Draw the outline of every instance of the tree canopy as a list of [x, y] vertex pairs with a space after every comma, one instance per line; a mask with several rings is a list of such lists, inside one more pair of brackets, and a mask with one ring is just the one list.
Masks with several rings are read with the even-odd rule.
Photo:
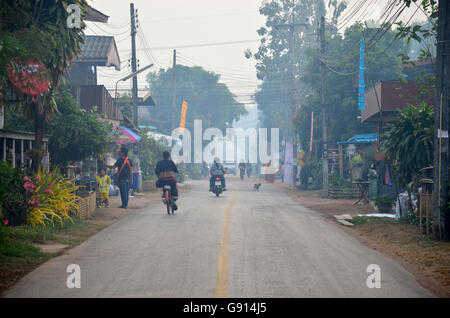
[[[0, 43], [7, 43], [7, 50], [1, 50], [0, 57], [0, 92], [5, 89], [4, 73], [7, 68], [13, 64], [25, 64], [32, 61], [42, 63], [47, 69], [45, 76], [50, 80], [50, 84], [46, 92], [38, 96], [37, 100], [31, 100], [18, 90], [15, 91], [21, 102], [18, 109], [29, 117], [34, 119], [35, 133], [35, 151], [33, 155], [33, 167], [36, 172], [40, 161], [40, 157], [44, 154], [41, 150], [45, 123], [57, 108], [53, 95], [60, 82], [61, 77], [71, 64], [74, 57], [80, 52], [83, 39], [85, 25], [81, 20], [79, 26], [67, 27], [67, 21], [70, 14], [66, 11], [69, 5], [76, 4], [82, 13], [87, 6], [86, 0], [67, 0], [63, 1], [51, 0], [38, 0], [34, 1], [20, 0], [3, 0], [0, 12]], [[5, 95], [3, 91], [0, 95]]]
[[193, 132], [194, 120], [203, 120], [203, 128], [216, 127], [223, 130], [232, 125], [233, 121], [238, 119], [247, 113], [243, 105], [237, 102], [234, 96], [225, 84], [219, 83], [220, 75], [207, 71], [200, 67], [189, 67], [181, 65], [176, 65], [176, 97], [175, 110], [172, 111], [173, 95], [173, 68], [163, 69], [156, 73], [150, 73], [147, 78], [149, 84], [149, 88], [157, 102], [157, 106], [150, 109], [150, 114], [153, 121], [153, 125], [157, 127], [160, 132], [170, 135], [172, 123], [172, 112], [174, 111], [174, 128], [179, 126], [181, 114], [181, 106], [184, 99], [188, 102], [188, 106], [186, 122], [186, 127]]
[[112, 129], [111, 125], [98, 121], [98, 115], [81, 109], [80, 105], [74, 100], [68, 89], [62, 88], [56, 93], [55, 98], [58, 105], [59, 114], [53, 116], [48, 125], [48, 132], [50, 136], [49, 143], [49, 151], [52, 157], [52, 164], [59, 165], [64, 165], [70, 162], [75, 162], [79, 161], [102, 154], [108, 145], [107, 137]]
[[[73, 98], [68, 88], [64, 86], [58, 88], [55, 94], [55, 100], [58, 105], [58, 113], [51, 118], [46, 126], [45, 133], [49, 135], [49, 150], [52, 164], [63, 166], [70, 162], [80, 161], [103, 153], [108, 145], [107, 137], [113, 128], [108, 124], [98, 121], [99, 115], [85, 111], [81, 107]], [[31, 122], [25, 118], [22, 114], [9, 110], [6, 114], [5, 128], [10, 130], [29, 131], [33, 131], [33, 126]]]
[[[322, 125], [321, 124], [321, 72], [322, 66], [326, 65], [326, 94], [325, 98], [328, 116], [328, 143], [333, 144], [340, 139], [347, 139], [353, 135], [374, 130], [370, 125], [362, 124], [358, 118], [358, 74], [360, 37], [364, 34], [366, 45], [366, 88], [368, 89], [379, 81], [400, 79], [402, 74], [400, 54], [408, 52], [409, 48], [405, 40], [396, 38], [396, 34], [391, 25], [382, 25], [372, 28], [358, 22], [338, 34], [337, 19], [346, 7], [344, 1], [330, 1], [326, 8], [321, 0], [297, 1], [275, 0], [264, 3], [259, 12], [266, 17], [266, 26], [257, 31], [262, 40], [259, 50], [254, 56], [257, 62], [258, 77], [264, 81], [255, 96], [258, 106], [263, 114], [264, 126], [282, 128], [286, 125], [285, 110], [291, 106], [291, 93], [294, 97], [295, 107], [293, 117], [296, 132], [304, 149], [309, 148], [311, 124], [311, 112], [315, 112], [314, 133], [314, 140], [320, 142]], [[318, 22], [321, 16], [329, 17], [325, 24], [326, 54], [321, 57], [318, 46]], [[293, 44], [294, 56], [293, 68], [294, 86], [292, 91], [290, 81], [291, 72], [289, 39], [290, 35], [288, 24], [295, 23]], [[387, 31], [379, 38], [379, 30]], [[321, 149], [316, 149], [318, 154]]]

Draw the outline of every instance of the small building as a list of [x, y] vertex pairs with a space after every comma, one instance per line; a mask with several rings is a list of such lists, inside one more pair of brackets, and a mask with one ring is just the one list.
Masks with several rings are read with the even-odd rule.
[[[26, 167], [31, 167], [31, 159], [27, 156], [27, 151], [34, 148], [35, 138], [35, 134], [30, 132], [25, 132], [15, 131], [0, 129], [0, 147], [1, 159], [11, 163], [14, 168], [19, 166]], [[48, 136], [44, 136], [43, 141], [43, 148], [48, 150], [48, 144], [49, 140]], [[49, 160], [48, 156], [46, 160]]]
[[[361, 111], [361, 121], [364, 123], [377, 123], [377, 134], [381, 139], [386, 124], [397, 116], [398, 111], [404, 109], [409, 105], [420, 105], [423, 100], [429, 105], [434, 105], [434, 87], [426, 87], [423, 83], [419, 83], [419, 78], [433, 74], [433, 60], [411, 62], [410, 64], [403, 64], [403, 73], [406, 79], [405, 81], [386, 81], [378, 83], [365, 93], [366, 108]], [[384, 153], [379, 151], [379, 145], [380, 139], [375, 145], [375, 154], [374, 159], [377, 164], [378, 188], [378, 195], [385, 194], [389, 195], [394, 198], [401, 189], [395, 189], [395, 184], [391, 169], [384, 160]]]
[[71, 70], [68, 79], [71, 85], [72, 95], [82, 107], [84, 109], [96, 112], [103, 115], [104, 119], [109, 121], [118, 126], [124, 118], [119, 106], [115, 103], [113, 98], [104, 85], [98, 85], [97, 80], [97, 67], [113, 67], [120, 72], [120, 59], [116, 44], [113, 36], [84, 36], [85, 43], [81, 46], [81, 54], [73, 61]]

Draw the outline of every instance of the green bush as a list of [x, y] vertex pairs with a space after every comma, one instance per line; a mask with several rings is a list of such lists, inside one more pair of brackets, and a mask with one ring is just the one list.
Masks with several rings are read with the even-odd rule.
[[178, 183], [183, 183], [185, 180], [186, 171], [183, 169], [181, 165], [177, 165], [177, 167], [179, 172], [180, 173], [176, 174], [176, 179]]
[[309, 164], [305, 164], [301, 169], [300, 172], [300, 176], [301, 188], [303, 189], [307, 189], [308, 187], [308, 182], [310, 174], [311, 167]]
[[3, 244], [5, 240], [5, 228], [1, 223], [0, 226], [0, 246], [3, 245]]
[[187, 164], [185, 165], [186, 171], [186, 173], [189, 178], [195, 180], [201, 180], [203, 177], [201, 171], [201, 167], [200, 167], [196, 164]]
[[381, 195], [383, 196], [377, 196], [374, 201], [375, 206], [377, 207], [379, 211], [383, 213], [387, 213], [392, 212], [392, 208], [394, 201], [390, 196], [386, 195]]
[[9, 226], [18, 226], [24, 224], [26, 221], [28, 213], [28, 203], [31, 198], [31, 194], [24, 189], [24, 182], [25, 172], [24, 172], [18, 168], [14, 168], [8, 163], [4, 161], [0, 161], [0, 198], [2, 214], [2, 222], [7, 221]]
[[[322, 188], [322, 162], [320, 159], [316, 159], [308, 163], [303, 166], [300, 172], [300, 179], [303, 189], [307, 189], [316, 190]], [[313, 178], [311, 184], [308, 183], [309, 177]]]

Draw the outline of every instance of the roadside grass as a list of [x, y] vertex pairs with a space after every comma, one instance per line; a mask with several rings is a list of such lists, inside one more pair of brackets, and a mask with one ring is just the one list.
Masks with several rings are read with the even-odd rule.
[[442, 241], [437, 240], [430, 236], [420, 234], [418, 227], [406, 220], [396, 220], [388, 218], [362, 217], [354, 217], [351, 221], [355, 226], [350, 230], [355, 232], [371, 246], [396, 258], [400, 259], [402, 263], [415, 273], [419, 273], [418, 280], [421, 281], [440, 297], [450, 297], [450, 242]]
[[40, 249], [32, 244], [42, 244], [55, 242], [70, 246], [74, 246], [78, 245], [90, 236], [99, 230], [99, 226], [88, 221], [80, 220], [74, 220], [73, 223], [69, 221], [62, 224], [48, 225], [44, 228], [42, 227], [36, 228], [26, 225], [15, 227], [0, 226], [0, 293], [7, 289], [29, 272], [48, 260], [62, 253], [50, 254], [45, 253]]
[[396, 222], [394, 219], [388, 218], [373, 217], [359, 216], [354, 216], [350, 223], [352, 223], [356, 226], [358, 226], [366, 224], [392, 224]]
[[[130, 213], [134, 210], [143, 208], [154, 202], [160, 202], [160, 196], [159, 192], [152, 192], [139, 199], [134, 201], [134, 206], [129, 210], [125, 210], [116, 208], [102, 209], [98, 209], [92, 214], [88, 220], [80, 220], [73, 217], [73, 222], [67, 221], [62, 224], [56, 223], [53, 225], [49, 224], [45, 227], [34, 228], [28, 225], [13, 227], [6, 227], [0, 224], [0, 295], [27, 274], [43, 263], [54, 257], [61, 255], [65, 251], [63, 244], [69, 248], [79, 245], [98, 232], [112, 224]], [[118, 206], [120, 199], [114, 196], [111, 200], [111, 206]], [[51, 253], [44, 253], [40, 247], [51, 247], [45, 250], [56, 251]], [[182, 187], [181, 191], [186, 192], [190, 190], [189, 184]], [[59, 244], [57, 249], [50, 248]], [[40, 246], [33, 246], [36, 244]]]

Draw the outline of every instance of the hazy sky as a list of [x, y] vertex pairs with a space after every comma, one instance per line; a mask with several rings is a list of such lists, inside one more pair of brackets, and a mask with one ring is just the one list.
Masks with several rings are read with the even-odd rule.
[[[152, 51], [144, 50], [147, 46], [142, 43], [140, 36], [137, 36], [138, 59], [141, 67], [153, 62], [157, 68], [162, 67], [166, 68], [172, 65], [173, 48], [178, 50], [178, 63], [190, 66], [198, 65], [222, 75], [221, 80], [229, 85], [230, 90], [237, 95], [238, 101], [249, 103], [257, 85], [255, 62], [244, 57], [244, 51], [248, 48], [255, 52], [258, 48], [258, 37], [256, 30], [265, 24], [265, 19], [259, 14], [260, 0], [135, 0], [134, 4], [138, 11], [138, 18], [140, 29]], [[111, 17], [108, 24], [88, 23], [87, 35], [115, 35], [123, 68], [119, 72], [111, 68], [99, 68], [99, 83], [112, 90], [117, 80], [129, 74], [131, 70], [128, 66], [131, 48], [130, 27], [130, 1], [89, 0], [90, 5]], [[388, 0], [369, 1], [366, 10], [355, 16], [365, 19], [372, 18], [376, 19]], [[403, 17], [406, 21], [417, 8], [411, 8], [404, 13]], [[145, 73], [139, 77], [139, 88], [145, 88]], [[119, 83], [119, 88], [131, 88], [131, 81]], [[232, 42], [245, 42], [225, 45], [210, 45], [211, 43]], [[422, 21], [424, 17], [419, 11], [416, 16]], [[349, 7], [358, 0], [349, 0]], [[197, 45], [200, 47], [182, 47]]]

